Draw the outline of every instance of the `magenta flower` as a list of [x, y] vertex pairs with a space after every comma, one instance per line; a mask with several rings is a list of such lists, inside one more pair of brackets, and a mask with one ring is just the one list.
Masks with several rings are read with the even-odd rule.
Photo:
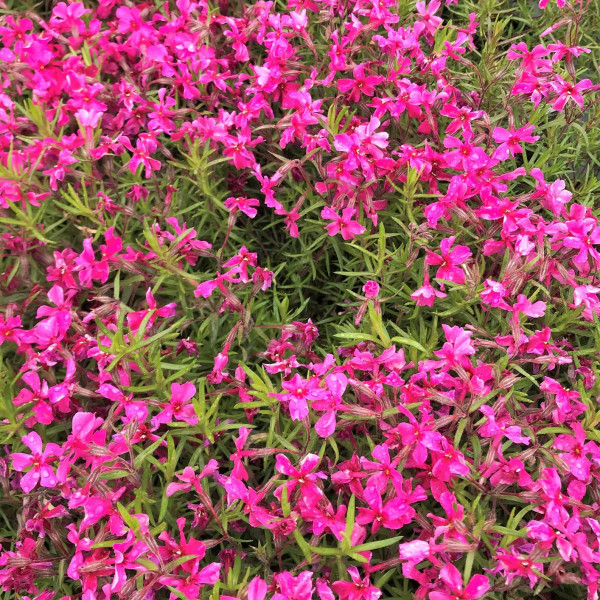
[[53, 420], [53, 415], [52, 408], [48, 401], [49, 399], [49, 392], [48, 383], [40, 379], [39, 375], [33, 371], [29, 371], [22, 376], [24, 382], [28, 385], [30, 389], [22, 388], [13, 401], [15, 406], [21, 406], [29, 403], [33, 403], [32, 411], [37, 421], [42, 424], [50, 424]]
[[23, 333], [21, 317], [17, 316], [13, 316], [6, 318], [0, 314], [0, 345], [7, 341], [18, 343], [19, 338]]
[[581, 397], [578, 391], [574, 390], [566, 389], [556, 380], [546, 376], [540, 386], [540, 390], [548, 394], [553, 397], [553, 409], [552, 416], [555, 423], [560, 424], [564, 423], [568, 419], [574, 419], [587, 410], [586, 405], [581, 402]]
[[433, 466], [432, 471], [433, 475], [442, 481], [446, 482], [451, 480], [453, 475], [467, 476], [470, 472], [470, 468], [466, 463], [464, 455], [459, 451], [455, 449], [443, 438], [441, 452], [432, 451], [432, 456]]
[[311, 405], [314, 410], [326, 412], [320, 418], [315, 425], [315, 431], [320, 437], [325, 438], [333, 435], [336, 425], [336, 412], [342, 405], [342, 397], [346, 389], [348, 381], [347, 377], [342, 373], [330, 373], [325, 379], [327, 389], [329, 393], [326, 398], [314, 400]]
[[146, 324], [146, 330], [150, 329], [156, 321], [157, 317], [166, 318], [174, 316], [175, 314], [176, 303], [173, 302], [159, 308], [151, 289], [149, 287], [146, 293], [146, 302], [148, 309], [132, 312], [127, 314], [127, 322], [132, 332], [137, 333], [140, 327], [145, 318], [148, 317]]
[[368, 460], [367, 458], [361, 456], [361, 465], [364, 470], [370, 473], [367, 485], [375, 487], [381, 493], [385, 492], [388, 486], [390, 480], [397, 491], [402, 491], [403, 478], [397, 468], [400, 461], [400, 457], [391, 458], [389, 448], [387, 445], [382, 444], [375, 446], [371, 453], [375, 461]]
[[224, 204], [225, 208], [233, 214], [235, 214], [238, 210], [242, 212], [252, 219], [257, 216], [257, 211], [255, 207], [260, 205], [259, 199], [243, 197], [230, 197], [225, 200]]
[[441, 2], [437, 0], [432, 0], [428, 5], [423, 1], [416, 2], [416, 8], [417, 12], [420, 16], [419, 22], [423, 27], [427, 34], [433, 37], [439, 27], [442, 23], [442, 18], [434, 15], [441, 6]]
[[436, 254], [428, 250], [425, 262], [429, 265], [439, 266], [436, 276], [437, 279], [453, 282], [459, 284], [465, 284], [465, 276], [464, 272], [459, 266], [467, 261], [473, 255], [468, 247], [460, 245], [452, 247], [455, 240], [455, 235], [442, 240], [440, 244], [441, 255]]
[[176, 103], [175, 99], [169, 96], [164, 99], [168, 90], [165, 87], [158, 90], [159, 103], [154, 105], [154, 111], [148, 115], [149, 119], [148, 124], [149, 129], [155, 134], [164, 133], [170, 133], [175, 129], [175, 124], [172, 118], [176, 112], [169, 109], [177, 104]]
[[301, 420], [308, 416], [309, 412], [308, 404], [307, 400], [317, 400], [327, 398], [327, 392], [324, 388], [320, 388], [318, 378], [314, 377], [307, 380], [303, 379], [300, 375], [296, 374], [291, 380], [282, 382], [282, 388], [288, 393], [278, 394], [274, 393], [270, 395], [282, 402], [288, 402], [291, 418], [294, 420]]
[[510, 311], [510, 307], [503, 298], [509, 297], [509, 292], [505, 285], [500, 282], [495, 281], [491, 279], [486, 279], [484, 283], [484, 290], [482, 291], [480, 296], [483, 303], [491, 307], [499, 307]]
[[398, 545], [399, 555], [399, 559], [418, 563], [430, 557], [431, 553], [431, 546], [427, 541], [421, 540], [414, 540], [414, 541], [402, 543]]
[[260, 143], [263, 139], [262, 137], [251, 139], [250, 127], [246, 127], [236, 133], [236, 137], [229, 136], [224, 140], [225, 146], [223, 150], [223, 155], [231, 158], [234, 166], [238, 169], [253, 168], [256, 163], [255, 157], [249, 149], [254, 147]]
[[593, 247], [600, 244], [600, 227], [595, 219], [587, 215], [579, 205], [571, 205], [571, 213], [575, 210], [577, 211], [573, 216], [577, 217], [566, 222], [567, 234], [562, 241], [565, 247], [572, 248], [579, 250], [578, 254], [573, 260], [579, 270], [586, 273], [589, 269], [588, 264], [588, 258], [591, 257], [596, 265], [600, 265], [600, 253]]
[[318, 466], [321, 461], [320, 456], [313, 454], [309, 454], [302, 458], [298, 464], [298, 468], [294, 467], [286, 456], [279, 453], [276, 457], [276, 470], [280, 473], [292, 479], [277, 488], [274, 493], [280, 500], [283, 487], [285, 486], [289, 500], [294, 489], [298, 486], [300, 492], [305, 501], [311, 504], [315, 503], [322, 498], [323, 494], [321, 488], [317, 485], [318, 479], [326, 479], [326, 475], [320, 471], [313, 472], [314, 468]]
[[92, 133], [91, 130], [95, 129], [98, 125], [103, 116], [104, 113], [94, 109], [88, 110], [81, 108], [75, 113], [75, 116], [79, 122], [82, 127], [86, 130], [86, 135], [91, 137]]
[[21, 478], [20, 486], [24, 493], [28, 493], [32, 491], [39, 482], [42, 487], [55, 487], [57, 483], [57, 479], [51, 465], [54, 462], [61, 456], [62, 452], [61, 447], [54, 443], [47, 443], [44, 450], [42, 446], [42, 441], [39, 435], [35, 432], [31, 432], [20, 439], [31, 450], [31, 454], [19, 453], [12, 453], [10, 457], [12, 461], [12, 467], [17, 471], [22, 472], [31, 466], [31, 469]]
[[331, 587], [338, 595], [341, 600], [377, 600], [382, 594], [381, 590], [370, 583], [369, 575], [365, 575], [362, 579], [356, 567], [350, 566], [347, 571], [351, 578], [351, 582], [343, 581], [336, 581], [332, 583]]
[[459, 108], [452, 104], [449, 103], [444, 105], [440, 113], [442, 115], [453, 119], [446, 129], [446, 133], [453, 134], [461, 130], [471, 132], [471, 121], [479, 119], [483, 115], [483, 111], [473, 111], [467, 106]]
[[152, 154], [156, 152], [158, 146], [156, 140], [149, 135], [142, 137], [137, 137], [135, 149], [126, 137], [122, 138], [122, 145], [134, 154], [129, 163], [129, 169], [132, 173], [136, 173], [140, 164], [144, 167], [146, 179], [150, 178], [153, 172], [160, 170], [162, 165], [160, 161], [151, 157]]
[[43, 174], [50, 176], [50, 188], [55, 191], [58, 189], [58, 183], [63, 181], [67, 173], [71, 173], [71, 169], [68, 169], [68, 165], [74, 164], [78, 161], [72, 154], [72, 152], [66, 149], [61, 149], [58, 158], [55, 162], [56, 164], [52, 167], [43, 171]]
[[436, 298], [442, 298], [447, 297], [447, 294], [434, 288], [430, 282], [428, 273], [426, 270], [423, 285], [413, 292], [410, 297], [415, 301], [417, 306], [422, 306], [433, 307]]
[[445, 156], [446, 162], [452, 167], [456, 169], [462, 169], [467, 172], [482, 168], [490, 159], [483, 149], [470, 143], [474, 134], [468, 130], [463, 130], [462, 134], [464, 141], [452, 136], [446, 136], [443, 141], [444, 147], [450, 151]]
[[412, 447], [411, 457], [415, 464], [420, 466], [425, 464], [430, 450], [438, 452], [442, 451], [441, 443], [443, 436], [434, 429], [434, 421], [432, 417], [423, 416], [420, 422], [407, 410], [402, 407], [399, 407], [400, 412], [409, 418], [409, 423], [399, 423], [394, 429], [389, 430], [388, 434], [392, 434], [399, 435], [405, 447]]
[[577, 104], [582, 109], [584, 102], [581, 92], [591, 88], [593, 84], [590, 79], [584, 79], [575, 84], [570, 83], [566, 81], [556, 73], [551, 85], [556, 95], [550, 102], [553, 109], [559, 112], [563, 111], [566, 104], [571, 100]]
[[137, 400], [133, 400], [133, 394], [126, 395], [112, 384], [102, 384], [98, 389], [98, 393], [104, 397], [118, 404], [115, 414], [120, 414], [123, 410], [127, 419], [135, 419], [139, 421], [144, 421], [148, 415], [148, 409], [145, 401]]
[[367, 486], [364, 492], [364, 499], [370, 508], [359, 507], [356, 522], [362, 525], [372, 524], [372, 533], [374, 534], [382, 527], [393, 530], [401, 529], [405, 525], [411, 522], [416, 513], [413, 508], [409, 506], [403, 498], [399, 497], [391, 499], [384, 503], [380, 491], [374, 486]]
[[[177, 577], [168, 575], [159, 577], [158, 582], [172, 587], [185, 597], [191, 600], [199, 597], [200, 589], [208, 585], [214, 585], [219, 579], [221, 568], [221, 563], [213, 562], [202, 568], [199, 568], [198, 561], [194, 561], [194, 567], [190, 573], [184, 578]], [[173, 594], [172, 597], [178, 597]]]
[[278, 591], [272, 596], [271, 600], [312, 600], [314, 587], [312, 581], [312, 577], [313, 573], [309, 571], [304, 571], [295, 576], [288, 572], [284, 571], [274, 575], [273, 579]]
[[549, 524], [556, 525], [563, 523], [568, 519], [569, 515], [564, 505], [570, 500], [562, 493], [562, 481], [558, 471], [554, 468], [547, 468], [542, 471], [542, 477], [537, 481], [543, 493], [542, 496], [545, 499], [544, 508]]
[[497, 568], [505, 575], [507, 584], [510, 584], [515, 578], [519, 577], [528, 578], [531, 590], [540, 579], [539, 573], [543, 573], [543, 563], [538, 563], [512, 549], [510, 552], [502, 548], [495, 558], [499, 563]]
[[477, 600], [485, 595], [491, 587], [488, 578], [482, 575], [474, 575], [466, 586], [463, 587], [462, 575], [453, 564], [449, 563], [444, 565], [440, 571], [440, 577], [443, 581], [450, 589], [451, 593], [440, 591], [435, 591], [429, 593], [429, 600]]
[[100, 260], [96, 260], [91, 238], [87, 238], [83, 240], [83, 250], [80, 255], [75, 258], [75, 264], [79, 273], [79, 278], [81, 285], [87, 288], [91, 287], [93, 279], [105, 283], [108, 279], [110, 271], [110, 266], [115, 264], [118, 259], [118, 254], [122, 249], [122, 239], [113, 233], [115, 228], [111, 227], [105, 231], [105, 238], [106, 244], [99, 245], [101, 254]]
[[325, 227], [330, 236], [334, 236], [341, 231], [342, 238], [347, 241], [352, 239], [357, 235], [363, 234], [366, 228], [353, 219], [356, 215], [356, 209], [353, 207], [347, 207], [342, 210], [342, 215], [328, 207], [324, 207], [321, 212], [322, 219], [331, 219], [334, 221]]
[[483, 437], [494, 437], [493, 443], [495, 447], [500, 442], [503, 437], [510, 439], [514, 444], [530, 445], [530, 438], [522, 435], [521, 427], [513, 424], [510, 416], [505, 409], [506, 414], [497, 419], [493, 408], [484, 404], [478, 410], [487, 417], [486, 423], [479, 428], [478, 433]]
[[458, 365], [466, 368], [471, 366], [471, 362], [468, 357], [476, 353], [472, 343], [472, 331], [468, 331], [458, 326], [450, 326], [443, 324], [442, 326], [447, 340], [443, 345], [441, 350], [433, 353], [442, 360], [437, 363], [450, 367]]
[[337, 86], [341, 93], [349, 93], [348, 100], [356, 102], [360, 102], [361, 95], [374, 96], [376, 86], [383, 82], [384, 78], [376, 75], [366, 75], [365, 72], [367, 66], [364, 62], [354, 67], [352, 79], [338, 79]]
[[539, 136], [532, 136], [531, 134], [536, 126], [533, 125], [527, 125], [517, 129], [511, 128], [510, 131], [500, 127], [496, 127], [492, 133], [492, 137], [494, 141], [500, 144], [496, 149], [494, 154], [494, 158], [503, 161], [509, 158], [514, 158], [515, 155], [523, 152], [521, 145], [522, 142], [533, 143], [539, 139]]
[[163, 410], [157, 415], [152, 418], [153, 425], [168, 423], [175, 421], [183, 421], [192, 426], [197, 425], [198, 419], [194, 407], [190, 400], [196, 393], [196, 388], [194, 384], [190, 382], [183, 383], [185, 384], [171, 383], [171, 396], [168, 404], [161, 404]]
[[529, 51], [525, 41], [520, 43], [511, 45], [507, 53], [507, 60], [521, 60], [520, 69], [527, 74], [538, 74], [552, 71], [552, 66], [550, 60], [545, 58], [550, 53], [550, 49], [539, 43]]
[[217, 288], [225, 294], [229, 293], [223, 282], [235, 282], [234, 277], [228, 274], [223, 274], [217, 273], [217, 277], [199, 284], [194, 291], [194, 296], [197, 297], [209, 298]]
[[229, 460], [235, 464], [231, 475], [243, 481], [247, 481], [249, 476], [247, 471], [242, 461], [246, 457], [254, 456], [256, 452], [249, 450], [245, 451], [244, 448], [251, 430], [248, 428], [241, 428], [238, 430], [239, 435], [234, 441], [236, 452], [230, 455]]
[[544, 316], [546, 309], [546, 303], [542, 301], [538, 301], [533, 303], [529, 300], [523, 294], [519, 294], [516, 302], [513, 306], [511, 310], [513, 314], [512, 320], [515, 325], [519, 325], [519, 315], [522, 314], [532, 318], [539, 318]]
[[380, 287], [378, 283], [369, 279], [363, 286], [362, 290], [366, 298], [370, 298], [371, 299], [375, 298], [379, 295], [380, 291]]
[[242, 282], [246, 283], [250, 281], [250, 278], [248, 272], [248, 267], [257, 267], [257, 254], [249, 252], [245, 246], [242, 246], [237, 254], [227, 261], [222, 267], [230, 269], [226, 275], [239, 275]]
[[181, 474], [174, 474], [182, 483], [172, 482], [167, 487], [166, 494], [169, 497], [181, 491], [188, 492], [194, 487], [199, 494], [203, 491], [200, 484], [201, 480], [218, 472], [218, 464], [216, 460], [210, 459], [206, 465], [198, 475], [197, 475], [192, 467], [186, 467]]
[[564, 452], [559, 455], [568, 465], [572, 474], [578, 479], [583, 482], [587, 482], [589, 478], [590, 474], [591, 461], [587, 458], [586, 454], [594, 454], [596, 458], [598, 455], [598, 448], [594, 442], [586, 442], [586, 435], [585, 431], [579, 422], [573, 422], [571, 425], [574, 435], [564, 434], [557, 435], [553, 447]]

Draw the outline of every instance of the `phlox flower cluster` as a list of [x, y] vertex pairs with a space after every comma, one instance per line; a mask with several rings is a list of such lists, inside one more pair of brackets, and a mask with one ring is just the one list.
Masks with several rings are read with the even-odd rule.
[[600, 226], [598, 218], [599, 83], [593, 2], [540, 1], [528, 7], [536, 21], [524, 29], [520, 8], [472, 12], [466, 0], [395, 2], [384, 0], [145, 1], [51, 2], [45, 9], [16, 11], [0, 2], [0, 264], [0, 591], [21, 600], [376, 600], [387, 597], [424, 600], [598, 599], [600, 580], [600, 329]]

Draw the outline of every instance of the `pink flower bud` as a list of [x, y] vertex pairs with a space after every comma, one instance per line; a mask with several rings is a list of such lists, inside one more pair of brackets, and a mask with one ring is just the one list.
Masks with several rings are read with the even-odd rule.
[[366, 297], [367, 298], [375, 298], [379, 295], [380, 287], [378, 283], [372, 280], [368, 280], [363, 287], [362, 290]]

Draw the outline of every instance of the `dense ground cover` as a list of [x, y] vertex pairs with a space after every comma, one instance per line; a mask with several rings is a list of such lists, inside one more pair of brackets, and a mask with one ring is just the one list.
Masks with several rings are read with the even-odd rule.
[[599, 205], [600, 176], [598, 2], [584, 2], [359, 0], [213, 1], [0, 3], [0, 599], [159, 600], [163, 599], [348, 600], [597, 599], [600, 576], [600, 460], [598, 354], [600, 350]]

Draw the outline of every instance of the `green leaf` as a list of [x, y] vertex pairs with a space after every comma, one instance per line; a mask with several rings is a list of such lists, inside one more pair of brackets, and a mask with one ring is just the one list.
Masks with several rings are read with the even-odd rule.
[[352, 551], [355, 552], [370, 551], [383, 548], [389, 546], [393, 545], [399, 542], [404, 536], [396, 536], [391, 538], [362, 544], [352, 547]]

